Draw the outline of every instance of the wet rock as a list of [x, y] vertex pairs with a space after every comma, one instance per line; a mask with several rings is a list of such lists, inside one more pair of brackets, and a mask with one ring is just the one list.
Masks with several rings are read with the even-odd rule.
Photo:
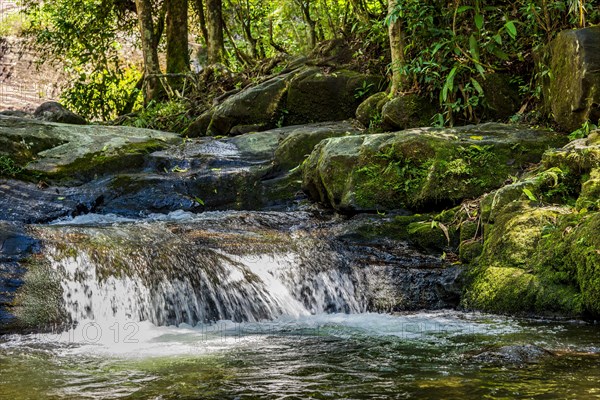
[[254, 210], [266, 207], [279, 207], [296, 201], [302, 195], [300, 172], [289, 173], [300, 165], [316, 144], [325, 138], [360, 133], [349, 122], [339, 122], [287, 127], [222, 139], [204, 138], [149, 155], [147, 162], [148, 170], [142, 173], [121, 174], [111, 179], [103, 193], [103, 202], [100, 208], [103, 212], [128, 213], [168, 212], [179, 209], [195, 211], [220, 209]]
[[94, 188], [85, 186], [81, 187], [69, 188], [57, 186], [48, 187], [36, 184], [14, 180], [6, 180], [0, 179], [0, 221], [15, 221], [25, 223], [43, 223], [67, 216], [73, 216], [96, 211], [98, 202], [101, 202], [101, 194], [97, 193]]
[[472, 358], [476, 361], [488, 364], [494, 364], [512, 366], [526, 366], [527, 364], [538, 363], [555, 356], [553, 353], [539, 346], [527, 344], [528, 345], [517, 345], [505, 346], [494, 349], [488, 350], [473, 356]]
[[17, 291], [23, 284], [23, 277], [26, 271], [18, 262], [32, 254], [35, 251], [39, 250], [39, 245], [38, 241], [27, 234], [21, 225], [17, 224], [0, 221], [0, 333], [2, 333], [3, 327], [15, 319], [12, 313], [11, 306]]
[[50, 101], [42, 104], [35, 110], [34, 117], [40, 120], [44, 121], [61, 123], [79, 125], [86, 125], [87, 121], [82, 117], [74, 113], [63, 106], [59, 103]]
[[565, 143], [566, 139], [553, 132], [500, 124], [483, 124], [450, 129], [422, 128], [386, 134], [376, 134], [333, 138], [322, 141], [315, 149], [304, 165], [303, 187], [311, 198], [337, 210], [347, 212], [401, 209], [423, 210], [453, 205], [465, 199], [474, 198], [488, 191], [502, 186], [509, 175], [516, 175], [530, 163], [539, 162], [546, 148], [559, 146]]
[[581, 127], [584, 122], [588, 121], [597, 122], [600, 118], [600, 27], [592, 27], [582, 29], [561, 31], [548, 47], [548, 66], [553, 76], [544, 82], [544, 102], [556, 121], [564, 130], [571, 132]]
[[73, 184], [79, 184], [107, 174], [143, 167], [145, 155], [182, 140], [177, 135], [157, 131], [125, 127], [91, 126], [70, 125], [7, 117], [0, 117], [0, 155], [12, 159], [21, 171], [17, 175], [25, 178]]

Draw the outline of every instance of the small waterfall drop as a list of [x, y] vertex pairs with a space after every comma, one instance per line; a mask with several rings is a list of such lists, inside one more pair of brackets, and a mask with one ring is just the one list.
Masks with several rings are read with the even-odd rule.
[[78, 220], [31, 228], [31, 234], [40, 240], [42, 251], [30, 260], [20, 300], [22, 319], [31, 326], [53, 327], [88, 322], [111, 326], [111, 322], [148, 322], [157, 326], [190, 325], [219, 321], [258, 322], [286, 317], [297, 318], [318, 314], [405, 311], [424, 309], [437, 309], [453, 306], [458, 298], [454, 283], [461, 272], [459, 267], [448, 267], [440, 258], [419, 253], [402, 241], [387, 239], [374, 241], [362, 232], [369, 232], [382, 219], [356, 219], [322, 218], [301, 212], [218, 212], [198, 215], [179, 213], [165, 217], [122, 221], [117, 218], [88, 215]]
[[225, 230], [207, 222], [145, 222], [141, 223], [115, 223], [108, 225], [61, 226], [38, 228], [45, 241], [45, 258], [48, 265], [59, 275], [64, 310], [70, 323], [92, 321], [109, 325], [113, 321], [148, 321], [156, 325], [194, 324], [215, 321], [254, 322], [286, 316], [295, 317], [332, 312], [356, 313], [367, 311], [367, 300], [360, 288], [360, 278], [352, 269], [339, 267], [343, 263], [338, 254], [306, 234], [291, 234], [287, 231], [254, 226], [243, 228], [229, 226]]

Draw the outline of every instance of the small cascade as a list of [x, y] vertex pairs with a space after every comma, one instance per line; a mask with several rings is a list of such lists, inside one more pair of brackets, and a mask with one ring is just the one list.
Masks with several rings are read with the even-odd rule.
[[113, 321], [148, 321], [156, 325], [194, 324], [215, 321], [253, 322], [275, 319], [282, 316], [298, 317], [307, 315], [336, 312], [356, 313], [367, 311], [367, 300], [360, 287], [361, 277], [350, 268], [342, 268], [343, 260], [323, 243], [317, 245], [314, 238], [304, 235], [291, 235], [285, 230], [256, 227], [242, 230], [231, 228], [217, 230], [203, 222], [183, 222], [171, 223], [157, 221], [142, 223], [115, 223], [104, 226], [62, 226], [37, 228], [45, 243], [45, 262], [59, 277], [64, 311], [70, 323], [88, 321], [109, 324]]
[[318, 218], [307, 213], [249, 212], [223, 212], [197, 215], [182, 213], [141, 220], [122, 220], [117, 217], [88, 215], [75, 221], [31, 227], [30, 234], [40, 241], [40, 252], [28, 261], [25, 283], [19, 295], [19, 318], [31, 327], [49, 327], [91, 321], [112, 326], [111, 322], [148, 322], [158, 326], [206, 323], [217, 321], [256, 322], [287, 317], [295, 318], [318, 314], [382, 312], [445, 308], [454, 305], [457, 297], [454, 283], [461, 269], [446, 266], [439, 258], [418, 253], [401, 241], [387, 240], [373, 241], [360, 235], [365, 225], [375, 223], [367, 219], [347, 220]]

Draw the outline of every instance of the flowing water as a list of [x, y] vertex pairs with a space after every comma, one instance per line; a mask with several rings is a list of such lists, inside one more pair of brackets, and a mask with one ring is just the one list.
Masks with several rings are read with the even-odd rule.
[[[410, 311], [421, 307], [442, 308], [451, 303], [451, 294], [443, 290], [457, 275], [437, 258], [420, 254], [398, 242], [370, 241], [359, 235], [365, 225], [355, 221], [320, 219], [306, 213], [256, 213], [226, 212], [195, 216], [179, 212], [138, 221], [108, 216], [88, 216], [30, 229], [44, 245], [25, 279], [29, 291], [20, 314], [26, 318], [40, 317], [39, 309], [60, 320], [49, 333], [0, 335], [0, 399], [113, 399], [301, 399], [442, 398], [446, 399], [515, 398], [600, 398], [600, 327], [579, 322], [534, 321], [446, 310]], [[35, 279], [40, 276], [52, 284], [40, 290]]]

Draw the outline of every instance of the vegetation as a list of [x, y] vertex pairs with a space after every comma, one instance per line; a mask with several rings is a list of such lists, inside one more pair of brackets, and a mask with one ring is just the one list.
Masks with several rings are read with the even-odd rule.
[[[486, 91], [495, 91], [489, 76], [495, 74], [505, 75], [520, 92], [522, 103], [518, 114], [522, 115], [535, 106], [541, 95], [540, 79], [549, 73], [540, 62], [539, 50], [561, 30], [600, 22], [600, 8], [597, 0], [569, 0], [563, 1], [525, 0], [483, 2], [479, 0], [466, 0], [453, 2], [402, 0], [286, 0], [281, 2], [249, 0], [86, 0], [42, 2], [37, 0], [23, 0], [28, 23], [25, 30], [45, 52], [45, 60], [60, 62], [74, 76], [71, 85], [63, 94], [63, 102], [88, 118], [107, 120], [162, 101], [182, 101], [194, 116], [204, 110], [198, 106], [199, 99], [219, 95], [231, 88], [213, 88], [209, 95], [203, 83], [189, 77], [204, 69], [234, 72], [246, 77], [260, 75], [260, 66], [275, 60], [309, 53], [323, 40], [342, 39], [352, 45], [354, 62], [375, 72], [388, 69], [391, 80], [389, 91], [392, 95], [418, 93], [439, 104], [439, 112], [432, 122], [442, 125], [482, 120], [487, 106]], [[190, 53], [187, 42], [190, 35], [198, 44], [196, 52]], [[137, 63], [131, 61], [131, 52], [141, 48], [142, 56]], [[190, 85], [198, 89], [194, 97]]]

